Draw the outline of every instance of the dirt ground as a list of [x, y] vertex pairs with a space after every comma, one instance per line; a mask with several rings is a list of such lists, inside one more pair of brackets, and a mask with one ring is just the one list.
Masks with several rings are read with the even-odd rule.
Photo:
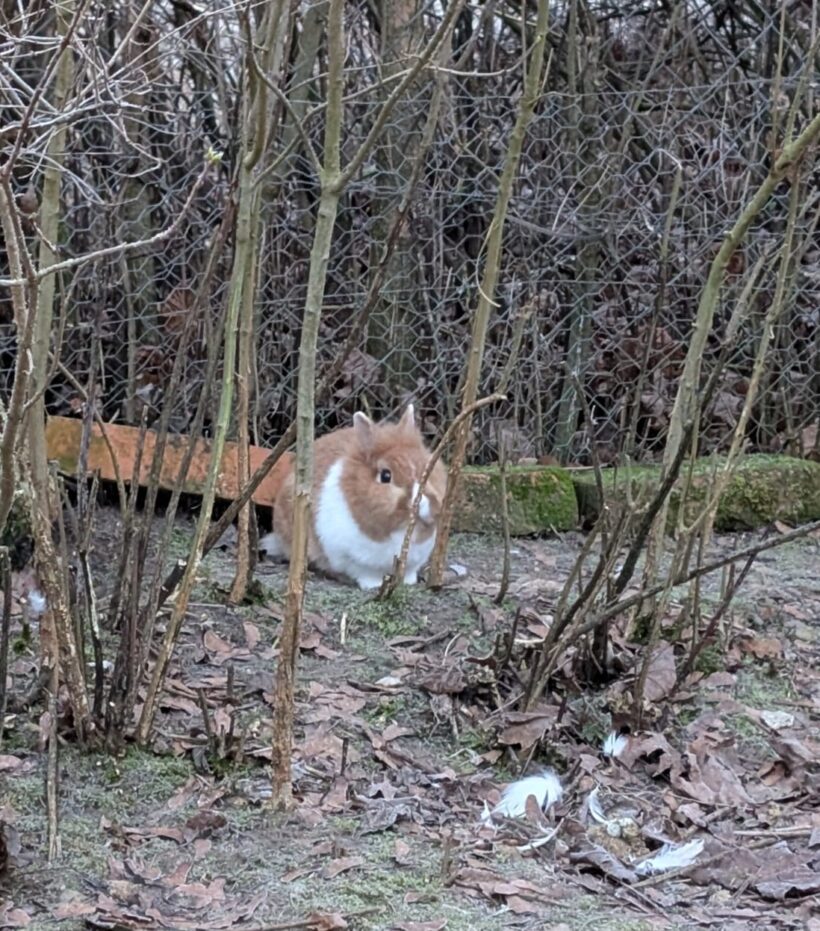
[[[449, 558], [460, 574], [438, 594], [415, 586], [384, 605], [346, 585], [311, 575], [300, 653], [294, 782], [297, 806], [287, 815], [267, 811], [270, 702], [286, 569], [266, 562], [259, 567], [260, 597], [239, 609], [224, 603], [235, 558], [230, 545], [207, 557], [164, 694], [153, 751], [131, 748], [118, 760], [60, 745], [60, 857], [47, 864], [41, 711], [11, 716], [0, 756], [0, 812], [12, 861], [0, 882], [0, 927], [244, 928], [454, 929], [533, 929], [619, 931], [665, 928], [820, 928], [817, 904], [820, 887], [820, 663], [820, 540], [810, 538], [761, 555], [721, 629], [721, 646], [705, 653], [697, 673], [676, 692], [670, 688], [681, 652], [664, 643], [650, 672], [648, 716], [619, 759], [605, 758], [600, 747], [628, 700], [641, 648], [617, 639], [611, 684], [595, 692], [563, 681], [532, 716], [511, 710], [521, 682], [483, 662], [522, 606], [518, 641], [536, 643], [584, 539], [571, 534], [551, 539], [514, 541], [510, 590], [500, 608], [492, 603], [501, 573], [501, 542], [489, 537], [457, 536]], [[499, 788], [522, 773], [518, 759], [553, 767], [564, 783], [564, 798], [548, 812], [491, 827], [479, 823], [485, 800], [497, 801]], [[637, 878], [634, 863], [667, 840], [680, 842], [703, 837], [706, 849], [693, 866], [670, 873]], [[118, 516], [107, 513], [95, 545], [94, 568], [102, 604], [110, 587]], [[24, 690], [36, 668], [36, 638], [24, 641], [17, 620], [13, 633], [12, 690]], [[705, 617], [719, 598], [720, 574], [705, 580], [700, 597]], [[589, 794], [597, 785], [608, 822], [590, 817]], [[204, 698], [210, 730], [228, 749], [211, 753], [201, 709]], [[741, 547], [754, 536], [717, 538], [715, 551]], [[180, 520], [174, 545], [183, 554], [193, 525]], [[668, 630], [681, 622], [681, 600], [672, 600]]]

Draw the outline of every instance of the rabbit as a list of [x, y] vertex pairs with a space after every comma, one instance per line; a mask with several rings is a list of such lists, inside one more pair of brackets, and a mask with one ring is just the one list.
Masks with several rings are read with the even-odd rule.
[[[400, 553], [418, 483], [430, 457], [414, 418], [414, 409], [411, 403], [398, 423], [375, 423], [362, 412], [355, 413], [352, 425], [316, 439], [314, 450], [313, 506], [308, 545], [308, 559], [316, 567], [354, 580], [362, 590], [378, 588]], [[420, 501], [418, 517], [409, 548], [404, 583], [416, 584], [420, 568], [427, 562], [434, 545], [438, 518], [446, 486], [446, 470], [439, 460], [428, 478]], [[274, 557], [289, 559], [292, 535], [295, 478], [292, 462], [273, 504], [273, 532], [260, 540], [260, 549]]]

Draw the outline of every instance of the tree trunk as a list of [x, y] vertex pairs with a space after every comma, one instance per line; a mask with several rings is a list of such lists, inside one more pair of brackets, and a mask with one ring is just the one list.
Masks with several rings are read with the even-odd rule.
[[[390, 258], [380, 299], [372, 311], [368, 325], [367, 351], [382, 365], [383, 378], [388, 394], [385, 403], [391, 407], [394, 399], [412, 390], [420, 361], [417, 342], [419, 334], [414, 324], [419, 283], [413, 224], [405, 224]], [[390, 125], [385, 129], [384, 142], [376, 151], [379, 171], [377, 188], [386, 194], [373, 201], [378, 216], [377, 229], [371, 264], [374, 269], [390, 228], [390, 217], [397, 207], [408, 184], [422, 136], [423, 115], [418, 101], [411, 98], [397, 103]], [[381, 8], [382, 56], [384, 77], [388, 78], [404, 69], [408, 58], [420, 47], [423, 40], [423, 4], [416, 0], [383, 0]], [[409, 89], [418, 93], [420, 87], [418, 83]]]
[[[494, 213], [487, 239], [487, 253], [477, 309], [473, 323], [462, 401], [462, 411], [476, 403], [487, 331], [493, 306], [501, 259], [504, 225], [523, 146], [524, 138], [541, 91], [543, 76], [543, 65], [549, 18], [549, 0], [539, 0], [536, 30], [528, 61], [525, 53], [523, 65], [525, 69], [524, 89], [503, 167]], [[472, 416], [468, 415], [464, 419], [455, 435], [447, 488], [441, 512], [436, 540], [430, 563], [430, 587], [441, 587], [445, 560], [452, 522], [452, 514], [466, 452]]]
[[[45, 275], [39, 283], [36, 300], [36, 316], [32, 356], [33, 364], [29, 390], [31, 399], [26, 424], [27, 448], [32, 489], [31, 516], [37, 566], [48, 607], [43, 622], [53, 630], [45, 633], [51, 644], [57, 646], [80, 742], [92, 738], [96, 726], [91, 720], [85, 677], [63, 577], [52, 535], [52, 527], [59, 501], [50, 481], [45, 433], [45, 409], [44, 396], [48, 371], [55, 289], [55, 275]], [[48, 146], [49, 159], [44, 175], [40, 214], [41, 237], [38, 268], [43, 271], [58, 261], [51, 245], [59, 242], [60, 232], [62, 167], [65, 155], [66, 127], [60, 126], [54, 130]], [[72, 86], [74, 74], [73, 52], [70, 47], [63, 50], [56, 72], [53, 105], [58, 112], [65, 108]], [[65, 37], [76, 7], [74, 0], [68, 0], [57, 9], [57, 34]]]

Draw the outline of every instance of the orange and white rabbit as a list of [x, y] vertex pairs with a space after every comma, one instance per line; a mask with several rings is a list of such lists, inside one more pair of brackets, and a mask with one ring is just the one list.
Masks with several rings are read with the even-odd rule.
[[[413, 405], [409, 406], [398, 423], [375, 423], [362, 413], [355, 413], [352, 427], [342, 428], [316, 440], [314, 448], [314, 474], [312, 520], [308, 546], [308, 560], [319, 568], [351, 578], [363, 589], [379, 588], [385, 575], [392, 571], [394, 559], [400, 552], [414, 499], [430, 456], [415, 422]], [[439, 461], [426, 482], [408, 555], [404, 581], [408, 584], [416, 584], [419, 570], [427, 562], [434, 545], [438, 518], [446, 486], [446, 471]], [[292, 539], [294, 476], [292, 461], [274, 503], [274, 531], [260, 540], [260, 548], [272, 556], [289, 558]]]

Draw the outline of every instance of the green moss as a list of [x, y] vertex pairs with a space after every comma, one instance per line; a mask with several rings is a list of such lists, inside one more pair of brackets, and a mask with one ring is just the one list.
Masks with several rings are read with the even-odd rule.
[[717, 672], [723, 669], [725, 665], [725, 658], [722, 650], [716, 646], [706, 646], [699, 654], [696, 659], [695, 668], [697, 671], [707, 675]]
[[745, 702], [751, 706], [762, 708], [777, 706], [779, 702], [793, 700], [795, 695], [791, 682], [787, 676], [777, 674], [773, 671], [767, 673], [767, 668], [754, 659], [747, 659], [737, 675], [736, 682], [735, 697]]
[[401, 696], [381, 696], [377, 705], [365, 708], [362, 713], [363, 719], [373, 726], [381, 728], [394, 721], [403, 713], [408, 702]]
[[[510, 533], [520, 535], [574, 529], [578, 523], [577, 501], [569, 473], [559, 467], [515, 466], [508, 469], [506, 478]], [[500, 533], [503, 529], [501, 498], [501, 476], [498, 467], [471, 467], [464, 470], [453, 526], [456, 531], [480, 533]]]
[[386, 638], [417, 633], [426, 622], [425, 608], [431, 596], [421, 587], [400, 586], [391, 597], [383, 601], [374, 599], [372, 594], [355, 591], [347, 591], [340, 607], [347, 612], [349, 625], [354, 637], [373, 633], [377, 633]]
[[[820, 518], [820, 463], [779, 455], [758, 454], [745, 457], [737, 466], [719, 502], [715, 524], [717, 531], [732, 531], [754, 529], [777, 520], [797, 524]], [[608, 469], [603, 472], [604, 495], [610, 505], [624, 504], [628, 491], [637, 504], [647, 501], [655, 491], [660, 477], [660, 466], [634, 466], [627, 469]], [[699, 459], [692, 469], [690, 486], [685, 504], [684, 521], [691, 522], [700, 513], [724, 460], [715, 458]], [[582, 515], [594, 519], [601, 510], [600, 497], [593, 472], [574, 472], [572, 478]], [[669, 527], [674, 526], [681, 503], [681, 490], [685, 477], [678, 480], [670, 496]]]

